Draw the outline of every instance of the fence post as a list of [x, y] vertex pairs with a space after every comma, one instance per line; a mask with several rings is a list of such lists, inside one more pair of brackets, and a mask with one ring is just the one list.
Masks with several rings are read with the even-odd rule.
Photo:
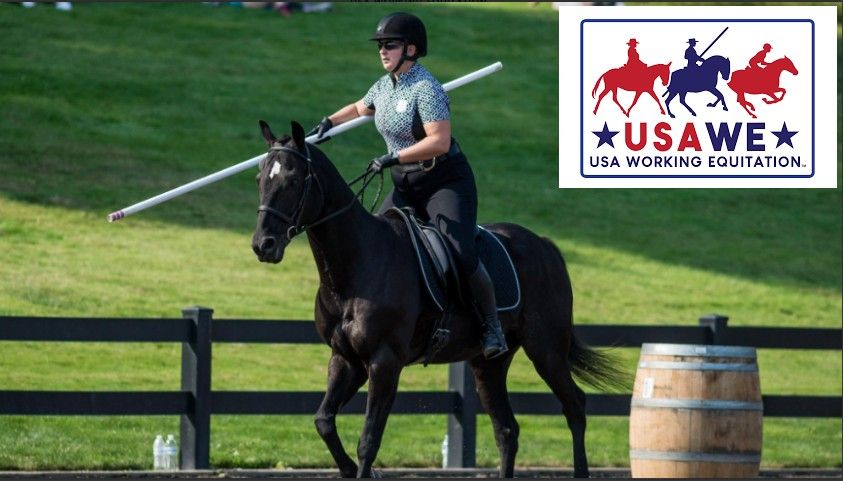
[[448, 441], [447, 464], [448, 468], [465, 467], [475, 467], [476, 461], [476, 417], [478, 410], [478, 405], [473, 376], [466, 362], [449, 363], [449, 371], [448, 390], [458, 394], [458, 402], [454, 412], [448, 416]]
[[211, 353], [211, 330], [213, 309], [197, 306], [182, 309], [183, 318], [193, 320], [189, 341], [182, 343], [181, 389], [192, 394], [188, 407], [188, 412], [180, 416], [180, 469], [209, 469], [210, 436]]
[[717, 314], [709, 314], [699, 318], [699, 324], [700, 326], [709, 328], [706, 335], [707, 343], [717, 345], [725, 341], [725, 334], [729, 317]]

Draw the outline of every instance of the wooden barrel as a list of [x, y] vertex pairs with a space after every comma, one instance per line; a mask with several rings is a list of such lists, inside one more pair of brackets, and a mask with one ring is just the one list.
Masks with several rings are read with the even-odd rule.
[[691, 478], [754, 477], [758, 475], [762, 444], [762, 403], [755, 347], [669, 344], [643, 344], [632, 395], [629, 431], [631, 477], [670, 477]]

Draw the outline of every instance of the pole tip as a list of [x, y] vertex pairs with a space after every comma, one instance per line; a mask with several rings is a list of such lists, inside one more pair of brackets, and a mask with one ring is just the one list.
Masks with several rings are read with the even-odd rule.
[[115, 211], [117, 212], [110, 213], [107, 217], [108, 222], [113, 222], [122, 218], [126, 216], [125, 215], [123, 211]]

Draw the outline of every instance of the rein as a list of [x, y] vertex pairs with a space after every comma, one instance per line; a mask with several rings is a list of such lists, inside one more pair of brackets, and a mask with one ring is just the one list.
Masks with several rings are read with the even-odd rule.
[[313, 169], [310, 151], [306, 143], [304, 154], [297, 150], [282, 146], [272, 146], [269, 151], [286, 151], [305, 160], [308, 170], [305, 180], [305, 188], [292, 215], [286, 214], [268, 205], [259, 205], [257, 211], [275, 215], [290, 225], [286, 232], [288, 240], [292, 240], [297, 235], [313, 227], [323, 223], [348, 211], [358, 200], [362, 201], [366, 189], [375, 177], [380, 174], [380, 181], [378, 190], [369, 211], [373, 211], [380, 197], [383, 186], [383, 172], [374, 172], [368, 169], [346, 185], [350, 187], [362, 180], [363, 184], [355, 194], [351, 202], [345, 206], [325, 216], [306, 225], [302, 224], [302, 214], [304, 210], [306, 200], [310, 192], [312, 183], [315, 179], [318, 188], [324, 197], [324, 191]]

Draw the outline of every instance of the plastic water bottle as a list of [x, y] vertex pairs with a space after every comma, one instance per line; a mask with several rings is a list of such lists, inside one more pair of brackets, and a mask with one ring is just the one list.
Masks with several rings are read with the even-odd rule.
[[154, 458], [153, 469], [156, 470], [160, 470], [165, 469], [165, 458], [164, 451], [165, 445], [163, 437], [161, 434], [157, 434], [154, 441], [153, 446], [153, 454]]
[[447, 469], [448, 465], [448, 435], [446, 434], [443, 441], [441, 446], [442, 460], [442, 467]]
[[178, 446], [176, 442], [173, 434], [168, 434], [164, 447], [165, 463], [166, 469], [171, 470], [179, 470], [178, 453]]

